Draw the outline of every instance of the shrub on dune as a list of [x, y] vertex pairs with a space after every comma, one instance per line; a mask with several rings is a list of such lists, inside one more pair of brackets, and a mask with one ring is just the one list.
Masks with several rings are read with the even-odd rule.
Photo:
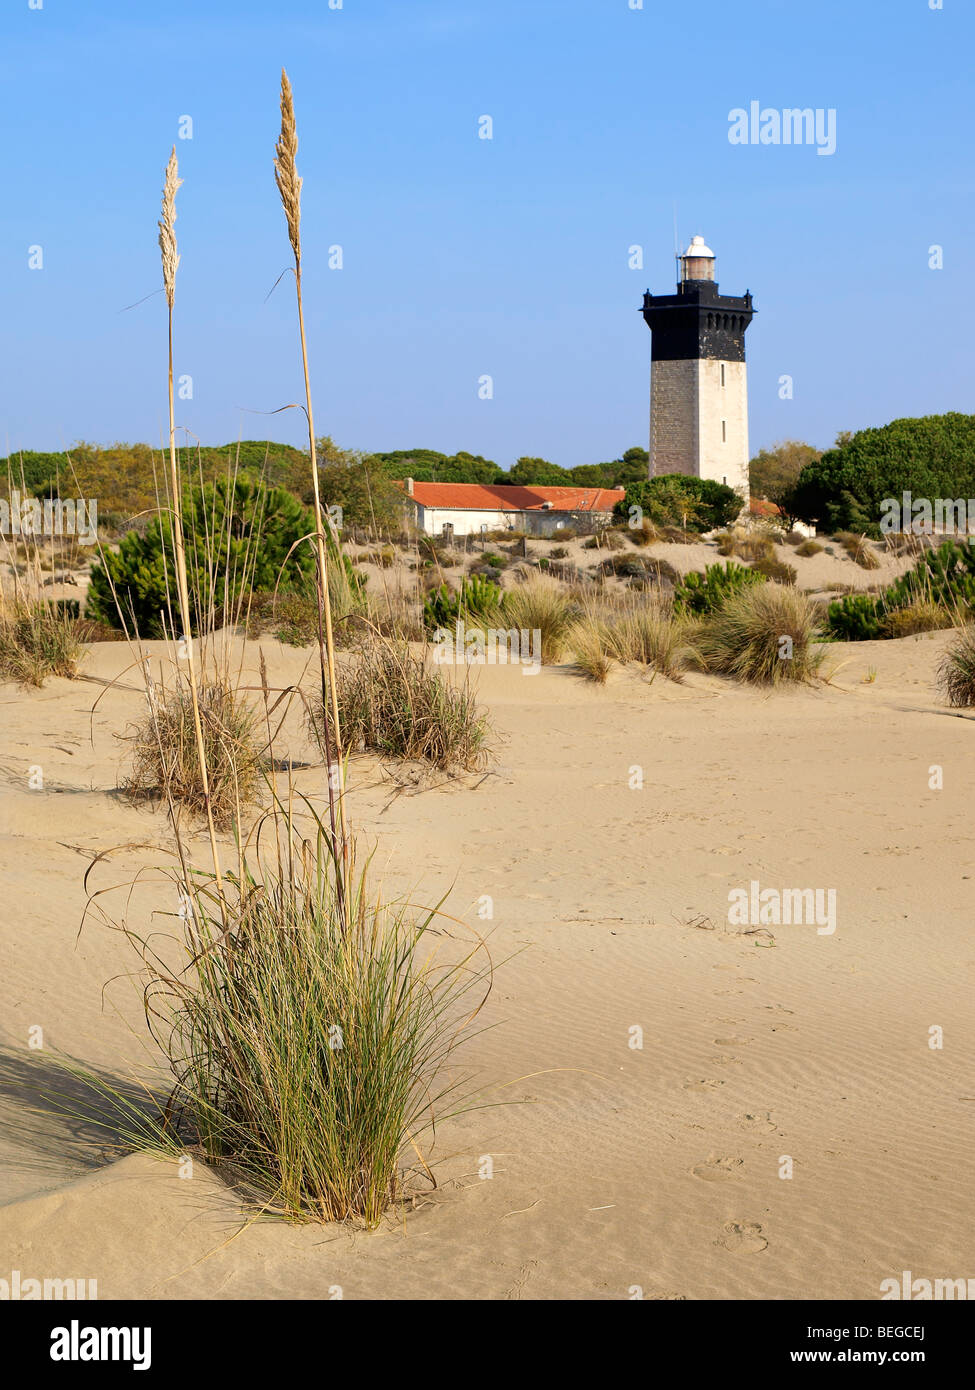
[[853, 560], [861, 567], [871, 571], [880, 568], [880, 561], [865, 535], [849, 531], [840, 531], [831, 538], [843, 547], [849, 558]]
[[952, 615], [948, 609], [929, 599], [918, 599], [906, 606], [891, 610], [881, 622], [881, 636], [888, 638], [898, 638], [931, 631], [947, 629], [953, 626]]
[[748, 586], [763, 583], [764, 577], [754, 568], [747, 568], [729, 559], [724, 565], [718, 564], [706, 566], [704, 573], [693, 571], [686, 574], [675, 586], [674, 601], [675, 611], [691, 614], [701, 615], [714, 611], [731, 595]]

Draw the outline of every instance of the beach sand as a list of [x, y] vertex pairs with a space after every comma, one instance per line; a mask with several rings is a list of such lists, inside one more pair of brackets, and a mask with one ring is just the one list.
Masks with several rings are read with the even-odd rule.
[[[972, 1078], [975, 864], [971, 827], [972, 716], [947, 710], [934, 687], [946, 634], [829, 648], [832, 684], [768, 693], [693, 673], [680, 685], [619, 670], [599, 689], [564, 668], [477, 668], [472, 675], [494, 724], [497, 755], [487, 776], [404, 789], [372, 757], [354, 760], [349, 792], [354, 822], [388, 888], [432, 904], [449, 891], [448, 910], [488, 930], [497, 974], [482, 1020], [492, 1025], [458, 1055], [491, 1105], [443, 1123], [433, 1153], [439, 1185], [377, 1231], [250, 1220], [217, 1174], [140, 1154], [109, 1162], [91, 1124], [62, 1118], [41, 1096], [58, 1084], [46, 1054], [56, 1048], [121, 1079], [142, 1066], [145, 1029], [130, 947], [93, 918], [80, 935], [86, 865], [97, 851], [137, 841], [99, 868], [99, 883], [123, 882], [138, 865], [162, 862], [165, 816], [121, 798], [119, 733], [143, 708], [135, 671], [110, 688], [130, 658], [124, 644], [93, 645], [77, 681], [52, 680], [39, 692], [0, 687], [0, 845], [3, 1059], [0, 1080], [0, 1276], [96, 1278], [99, 1298], [628, 1299], [876, 1299], [887, 1277], [967, 1277], [971, 1270], [975, 1082]], [[836, 890], [836, 931], [795, 924], [750, 934], [727, 923], [730, 890], [759, 885]], [[298, 679], [308, 654], [263, 641], [275, 682]], [[313, 757], [296, 720], [287, 741], [296, 759]], [[160, 906], [147, 888], [132, 899], [134, 918]], [[321, 767], [298, 771], [299, 786], [320, 793]], [[494, 920], [479, 922], [474, 908], [488, 894]], [[932, 766], [943, 768], [943, 789], [929, 789]]]

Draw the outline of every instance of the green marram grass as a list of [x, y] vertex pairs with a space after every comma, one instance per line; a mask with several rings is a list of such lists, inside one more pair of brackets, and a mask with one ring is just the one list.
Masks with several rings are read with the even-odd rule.
[[237, 1186], [246, 1206], [290, 1221], [356, 1221], [375, 1228], [387, 1210], [407, 1195], [413, 1182], [435, 1181], [426, 1155], [435, 1123], [475, 1104], [452, 1060], [457, 1047], [477, 1034], [474, 1024], [490, 991], [492, 965], [483, 941], [440, 913], [371, 893], [366, 872], [342, 879], [350, 891], [341, 907], [336, 892], [336, 866], [330, 831], [314, 811], [310, 839], [299, 839], [292, 814], [278, 806], [268, 816], [276, 843], [255, 871], [224, 875], [218, 890], [212, 873], [174, 874], [169, 886], [183, 901], [180, 934], [121, 927], [142, 960], [147, 1022], [172, 1074], [168, 1094], [154, 1083], [132, 1104], [131, 1091], [68, 1062], [75, 1085], [93, 1093], [106, 1135], [119, 1147], [201, 1158]]

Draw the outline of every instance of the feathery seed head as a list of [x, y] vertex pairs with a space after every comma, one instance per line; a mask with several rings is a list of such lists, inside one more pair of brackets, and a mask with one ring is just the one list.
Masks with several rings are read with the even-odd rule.
[[174, 145], [167, 167], [162, 203], [162, 218], [159, 222], [159, 244], [161, 252], [165, 288], [168, 305], [171, 311], [174, 305], [175, 277], [180, 260], [178, 253], [174, 227], [176, 218], [175, 203], [175, 194], [183, 182], [178, 176], [178, 165]]
[[300, 199], [302, 180], [297, 173], [296, 158], [298, 143], [292, 89], [286, 73], [282, 68], [281, 87], [281, 131], [276, 147], [276, 156], [274, 162], [275, 178], [288, 223], [289, 235], [296, 261], [300, 261]]

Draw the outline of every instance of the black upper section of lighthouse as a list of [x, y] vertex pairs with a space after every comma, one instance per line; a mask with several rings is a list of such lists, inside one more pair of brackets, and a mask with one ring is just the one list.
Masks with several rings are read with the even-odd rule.
[[714, 359], [732, 362], [745, 360], [744, 334], [754, 314], [750, 291], [742, 297], [721, 296], [714, 280], [685, 279], [678, 285], [676, 294], [655, 296], [646, 291], [641, 313], [652, 332], [652, 361], [697, 359]]

